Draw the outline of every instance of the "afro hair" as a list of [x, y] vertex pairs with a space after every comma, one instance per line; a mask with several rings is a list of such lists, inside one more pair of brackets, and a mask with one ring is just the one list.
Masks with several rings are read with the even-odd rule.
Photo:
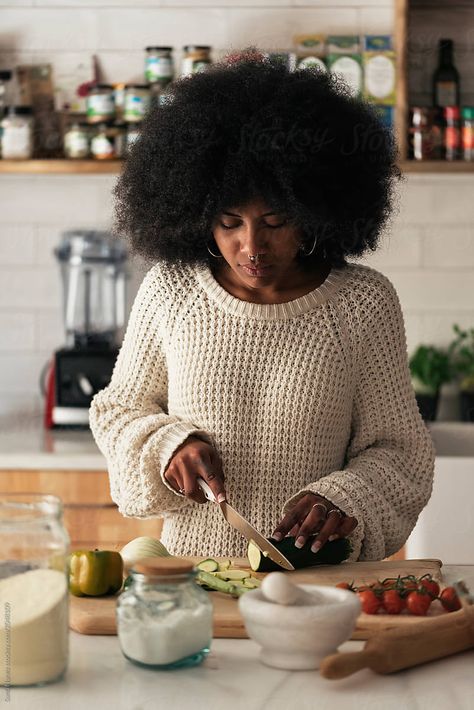
[[117, 231], [129, 240], [133, 251], [152, 261], [163, 260], [169, 263], [198, 264], [213, 260], [206, 247], [212, 238], [212, 222], [220, 212], [243, 205], [253, 198], [263, 198], [272, 209], [284, 214], [301, 228], [305, 243], [312, 244], [317, 236], [317, 246], [311, 258], [297, 257], [310, 270], [323, 254], [333, 267], [344, 266], [348, 257], [357, 257], [376, 248], [381, 232], [392, 210], [394, 180], [400, 178], [396, 146], [391, 132], [384, 127], [374, 107], [364, 100], [353, 97], [340, 79], [314, 68], [291, 71], [283, 64], [244, 54], [241, 61], [222, 61], [203, 72], [172, 82], [161, 103], [150, 109], [142, 124], [140, 136], [131, 149], [123, 171], [114, 189]]

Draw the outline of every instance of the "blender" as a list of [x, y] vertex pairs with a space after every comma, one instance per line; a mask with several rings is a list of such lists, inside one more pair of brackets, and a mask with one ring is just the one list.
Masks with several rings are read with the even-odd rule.
[[63, 233], [60, 245], [53, 250], [60, 264], [63, 289], [63, 315], [65, 331], [65, 345], [54, 353], [47, 375], [45, 421], [46, 428], [61, 427], [74, 427], [83, 428], [89, 426], [88, 412], [93, 396], [109, 383], [122, 338], [125, 319], [127, 250], [110, 232], [88, 230], [71, 230]]

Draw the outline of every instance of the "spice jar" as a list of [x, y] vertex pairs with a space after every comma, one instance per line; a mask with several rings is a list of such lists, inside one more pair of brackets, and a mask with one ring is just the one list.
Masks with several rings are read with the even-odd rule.
[[448, 106], [444, 108], [444, 114], [446, 123], [445, 134], [445, 156], [446, 160], [456, 160], [461, 158], [461, 140], [460, 117], [460, 110], [458, 106]]
[[464, 160], [469, 161], [474, 161], [474, 106], [466, 106], [462, 108], [461, 116], [462, 114], [462, 127], [461, 132], [463, 156]]
[[86, 101], [87, 111], [87, 121], [90, 123], [100, 123], [113, 118], [115, 114], [114, 89], [113, 85], [103, 84], [98, 84], [90, 87], [88, 93]]
[[61, 500], [55, 496], [23, 493], [1, 493], [0, 498], [0, 607], [2, 611], [2, 622], [0, 626], [0, 686], [22, 686], [41, 685], [60, 680], [65, 674], [68, 662], [69, 640], [68, 613], [69, 600], [67, 559], [70, 541], [62, 521], [63, 508]]
[[146, 85], [127, 85], [125, 90], [124, 111], [123, 119], [127, 122], [138, 122], [143, 120], [144, 116], [150, 105], [150, 88]]
[[184, 52], [182, 62], [182, 67], [181, 76], [188, 76], [207, 69], [212, 62], [210, 55], [211, 46], [206, 46], [187, 45], [183, 47]]
[[79, 123], [76, 122], [70, 126], [64, 136], [64, 149], [65, 157], [69, 159], [83, 159], [89, 157], [89, 128], [87, 124]]
[[194, 582], [197, 574], [191, 559], [172, 557], [163, 558], [149, 557], [138, 560], [130, 571], [131, 583], [118, 597], [116, 608], [117, 631], [122, 652], [127, 659], [140, 666], [164, 670], [199, 665], [209, 652], [212, 636], [212, 606], [207, 593]]
[[126, 83], [114, 83], [113, 86], [114, 98], [115, 116], [117, 120], [122, 120], [123, 116], [124, 109], [125, 95], [125, 91]]
[[424, 107], [413, 107], [411, 110], [412, 114], [411, 121], [411, 126], [409, 130], [410, 146], [411, 157], [416, 160], [422, 160], [431, 159], [432, 155], [432, 109]]
[[145, 79], [150, 84], [159, 84], [161, 88], [166, 87], [173, 79], [174, 75], [174, 71], [172, 53], [172, 47], [151, 47], [146, 47], [145, 70]]
[[33, 154], [33, 121], [32, 108], [28, 106], [11, 106], [0, 124], [1, 128], [1, 155], [3, 159], [30, 159]]
[[98, 127], [96, 132], [91, 141], [91, 153], [93, 158], [98, 159], [112, 159], [116, 158], [115, 145], [115, 134], [112, 126], [105, 124], [100, 124]]

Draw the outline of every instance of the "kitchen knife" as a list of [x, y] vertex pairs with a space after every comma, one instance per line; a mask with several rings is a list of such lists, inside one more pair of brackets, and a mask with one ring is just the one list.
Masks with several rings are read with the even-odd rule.
[[[247, 540], [251, 541], [259, 548], [262, 553], [266, 554], [276, 563], [286, 570], [294, 570], [294, 567], [284, 555], [228, 503], [225, 501], [218, 504], [227, 522], [244, 536]], [[209, 485], [201, 477], [197, 477], [197, 482], [204, 492], [206, 498], [212, 502], [218, 503]]]

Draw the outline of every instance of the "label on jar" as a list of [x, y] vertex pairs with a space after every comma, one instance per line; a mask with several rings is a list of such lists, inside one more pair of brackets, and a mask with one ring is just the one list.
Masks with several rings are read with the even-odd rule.
[[79, 131], [71, 131], [65, 135], [65, 152], [68, 158], [82, 158], [87, 156], [89, 151], [88, 139], [86, 134]]
[[111, 117], [114, 115], [115, 107], [113, 95], [112, 93], [96, 94], [87, 97], [87, 118]]
[[182, 77], [187, 76], [206, 70], [209, 66], [211, 62], [207, 60], [196, 59], [192, 57], [185, 57], [182, 61]]
[[114, 157], [114, 147], [112, 142], [105, 134], [101, 133], [94, 137], [91, 142], [91, 149], [92, 155], [96, 158], [109, 158]]
[[456, 83], [452, 81], [438, 81], [436, 84], [436, 96], [437, 106], [445, 107], [446, 106], [456, 106]]
[[331, 66], [331, 72], [339, 75], [345, 82], [353, 95], [357, 95], [360, 93], [362, 82], [362, 68], [358, 61], [351, 57], [347, 56], [342, 56], [334, 61]]
[[303, 69], [305, 68], [314, 67], [322, 71], [326, 72], [327, 68], [323, 60], [318, 57], [314, 56], [308, 56], [298, 61], [298, 69]]
[[134, 121], [141, 120], [145, 114], [150, 102], [149, 97], [145, 98], [146, 97], [134, 94], [127, 94], [125, 98], [124, 115], [124, 119], [127, 121]]
[[386, 55], [377, 55], [369, 58], [365, 66], [365, 86], [366, 92], [376, 99], [385, 99], [389, 97], [393, 94], [395, 87], [395, 70], [394, 63]]
[[32, 137], [29, 123], [24, 125], [16, 125], [5, 126], [1, 137], [2, 155], [3, 159], [26, 159], [31, 158], [32, 152]]
[[447, 149], [458, 149], [460, 146], [460, 131], [458, 127], [452, 126], [447, 126], [445, 129], [445, 144]]
[[145, 76], [147, 81], [151, 83], [167, 79], [173, 79], [173, 67], [171, 58], [167, 57], [148, 57], [146, 61]]

